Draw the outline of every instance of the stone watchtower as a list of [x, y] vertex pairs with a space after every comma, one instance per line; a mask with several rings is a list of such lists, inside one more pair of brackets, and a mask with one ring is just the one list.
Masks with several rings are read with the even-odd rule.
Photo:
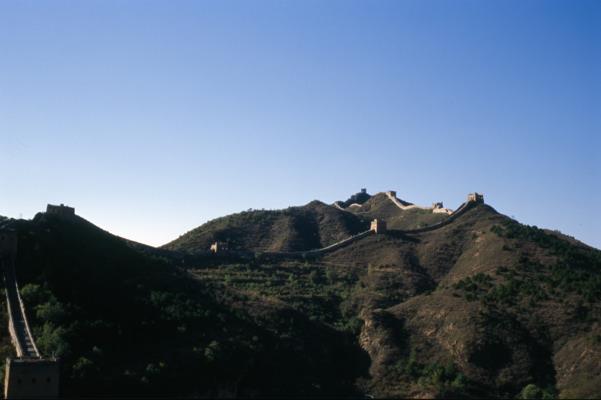
[[51, 214], [58, 215], [62, 217], [71, 218], [75, 216], [75, 209], [71, 207], [65, 205], [61, 203], [60, 205], [54, 205], [48, 204], [47, 207], [46, 213]]
[[385, 233], [387, 228], [386, 227], [386, 222], [383, 220], [379, 219], [375, 219], [371, 221], [370, 230], [377, 234]]
[[480, 193], [475, 192], [473, 193], [468, 194], [467, 201], [468, 202], [480, 203], [484, 203], [484, 195]]
[[210, 252], [215, 253], [213, 254], [220, 253], [230, 250], [229, 249], [229, 247], [227, 242], [225, 242], [217, 241], [210, 245]]

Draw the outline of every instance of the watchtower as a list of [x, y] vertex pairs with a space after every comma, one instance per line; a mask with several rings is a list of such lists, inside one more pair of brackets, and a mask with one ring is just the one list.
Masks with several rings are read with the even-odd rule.
[[397, 195], [396, 191], [388, 191], [385, 193], [391, 197], [396, 197], [396, 193]]
[[367, 193], [366, 188], [362, 188], [361, 191], [362, 194], [366, 194]]
[[436, 202], [432, 204], [432, 209], [439, 209], [443, 208], [443, 202]]
[[482, 194], [475, 192], [473, 193], [468, 194], [467, 201], [470, 202], [480, 203], [484, 203], [484, 198], [483, 194]]
[[48, 204], [47, 207], [46, 212], [49, 214], [60, 215], [58, 216], [69, 218], [73, 217], [75, 214], [75, 209], [71, 207], [65, 205], [61, 203], [60, 205], [54, 205]]
[[212, 244], [211, 243], [210, 250], [213, 254], [214, 253], [222, 252], [228, 250], [228, 246], [227, 243], [217, 241]]
[[379, 219], [375, 219], [371, 221], [370, 230], [377, 234], [384, 233], [386, 232], [386, 222], [383, 220]]

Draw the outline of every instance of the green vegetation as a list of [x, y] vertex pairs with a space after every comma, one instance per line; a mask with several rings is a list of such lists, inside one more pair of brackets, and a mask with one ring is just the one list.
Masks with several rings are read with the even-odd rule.
[[493, 280], [488, 274], [478, 273], [472, 277], [468, 277], [461, 280], [453, 285], [454, 289], [461, 291], [465, 294], [466, 300], [470, 301], [474, 301], [479, 299], [486, 295], [490, 291], [493, 286]]
[[590, 305], [601, 301], [601, 251], [576, 246], [567, 241], [537, 228], [519, 224], [512, 221], [508, 221], [502, 225], [495, 225], [490, 229], [499, 236], [509, 239], [533, 242], [552, 255], [556, 257], [556, 262], [549, 267], [533, 261], [527, 256], [523, 255], [520, 259], [519, 265], [514, 269], [508, 269], [497, 271], [500, 275], [504, 276], [508, 281], [500, 296], [504, 300], [512, 296], [533, 296], [535, 300], [544, 300], [550, 298], [565, 298], [576, 294], [583, 303]]
[[308, 316], [311, 320], [326, 324], [337, 330], [358, 334], [362, 324], [348, 304], [359, 278], [352, 273], [341, 275], [334, 269], [323, 265], [297, 262], [287, 262], [278, 264], [235, 264], [194, 270], [194, 274], [201, 280], [217, 290], [222, 285], [242, 291], [256, 296], [277, 298]]
[[525, 241], [532, 241], [557, 258], [549, 267], [535, 261], [523, 254], [516, 265], [498, 268], [496, 274], [500, 279], [494, 279], [490, 276], [480, 273], [472, 277], [465, 278], [455, 284], [454, 289], [460, 291], [468, 301], [480, 300], [487, 304], [495, 304], [501, 306], [514, 306], [525, 303], [530, 306], [534, 306], [550, 299], [562, 299], [566, 301], [576, 296], [574, 314], [579, 318], [588, 318], [590, 308], [601, 300], [601, 252], [577, 247], [568, 242], [534, 227], [523, 226], [510, 221], [500, 225], [492, 226], [491, 231], [504, 238]]
[[442, 397], [451, 397], [464, 396], [469, 393], [471, 384], [464, 374], [458, 371], [454, 363], [450, 362], [442, 364], [436, 362], [432, 363], [424, 364], [417, 361], [416, 354], [413, 349], [407, 359], [403, 359], [395, 364], [394, 369], [401, 377], [400, 379], [406, 380], [412, 384], [416, 385], [423, 390], [433, 390]]
[[550, 389], [540, 389], [537, 385], [533, 384], [529, 384], [524, 387], [519, 396], [520, 399], [537, 400], [555, 399], [556, 397], [555, 391]]

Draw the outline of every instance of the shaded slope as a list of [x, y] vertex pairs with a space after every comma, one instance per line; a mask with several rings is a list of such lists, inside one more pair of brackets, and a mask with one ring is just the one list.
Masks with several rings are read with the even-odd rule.
[[19, 248], [17, 260], [17, 274], [37, 342], [45, 354], [55, 354], [61, 358], [61, 387], [65, 396], [171, 396], [186, 397], [281, 396], [291, 392], [306, 396], [357, 395], [352, 385], [359, 371], [357, 361], [363, 354], [346, 333], [317, 322], [286, 304], [241, 293], [219, 284], [208, 285], [157, 258], [150, 257], [131, 248], [120, 238], [111, 235], [80, 218], [68, 219], [39, 213], [33, 221], [11, 221], [11, 227], [19, 231]]
[[212, 243], [217, 241], [227, 242], [232, 249], [259, 251], [292, 251], [316, 249], [327, 246], [367, 229], [369, 225], [368, 221], [320, 202], [314, 201], [304, 206], [272, 211], [255, 210], [234, 214], [213, 220], [185, 234], [179, 238], [163, 246], [164, 249], [191, 252], [200, 252], [207, 251]]

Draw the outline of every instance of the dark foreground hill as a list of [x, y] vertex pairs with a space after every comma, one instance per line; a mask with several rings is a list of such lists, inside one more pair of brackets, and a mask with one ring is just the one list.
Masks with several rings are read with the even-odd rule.
[[[367, 363], [367, 357], [349, 333], [315, 321], [283, 302], [267, 298], [257, 298], [223, 284], [209, 284], [170, 264], [164, 259], [150, 257], [133, 249], [120, 238], [111, 235], [80, 218], [64, 219], [49, 214], [38, 214], [33, 221], [11, 221], [10, 227], [19, 231], [17, 274], [38, 348], [46, 356], [55, 355], [61, 358], [61, 387], [64, 396], [179, 396], [221, 397], [266, 395], [273, 396], [292, 393], [356, 396], [354, 381]], [[4, 310], [1, 348], [4, 356], [11, 355], [6, 314]]]
[[[440, 229], [414, 234], [391, 230], [385, 234], [371, 235], [318, 257], [270, 260], [221, 257], [209, 262], [186, 263], [186, 269], [168, 257], [153, 257], [82, 220], [67, 220], [40, 213], [33, 221], [4, 221], [19, 230], [18, 275], [39, 348], [45, 353], [62, 357], [62, 385], [65, 395], [255, 396], [420, 397], [601, 397], [601, 252], [560, 234], [522, 225], [500, 214], [488, 205], [478, 204]], [[261, 229], [247, 226], [250, 217], [256, 226], [272, 227], [287, 219], [312, 226], [320, 242], [288, 241], [278, 249], [319, 246], [364, 229], [368, 219], [318, 203], [292, 210], [236, 215], [227, 223], [211, 223], [171, 248], [191, 252], [208, 244], [226, 226], [240, 248], [250, 242], [245, 235], [260, 235]], [[329, 233], [319, 217], [326, 215], [343, 231]], [[9, 351], [6, 328], [0, 350]], [[196, 235], [206, 241], [188, 246]], [[275, 243], [275, 233], [263, 243]], [[248, 248], [264, 249], [266, 244]]]

